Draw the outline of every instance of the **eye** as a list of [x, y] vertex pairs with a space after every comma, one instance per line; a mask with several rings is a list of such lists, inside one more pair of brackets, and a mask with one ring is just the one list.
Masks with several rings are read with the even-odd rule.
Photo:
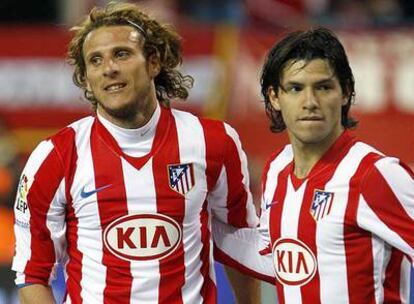
[[102, 58], [98, 56], [94, 56], [89, 59], [89, 63], [94, 66], [97, 66], [102, 62]]
[[130, 57], [130, 52], [129, 52], [125, 50], [120, 50], [118, 51], [117, 51], [115, 55], [117, 57], [115, 58], [122, 59], [126, 59]]
[[287, 86], [285, 90], [287, 91], [285, 92], [292, 93], [297, 93], [301, 91], [302, 91], [302, 87], [298, 85], [293, 85], [295, 84]]
[[321, 84], [323, 85], [319, 85], [317, 88], [318, 90], [325, 91], [331, 90], [333, 88], [332, 85], [326, 84]]

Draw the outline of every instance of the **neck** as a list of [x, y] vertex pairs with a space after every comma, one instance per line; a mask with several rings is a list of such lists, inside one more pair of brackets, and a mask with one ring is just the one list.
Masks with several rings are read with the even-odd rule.
[[293, 150], [294, 158], [294, 173], [296, 177], [301, 178], [306, 178], [309, 174], [312, 169], [315, 165], [324, 155], [327, 151], [334, 143], [341, 134], [342, 134], [343, 130], [339, 131], [341, 132], [336, 132], [328, 136], [328, 137], [321, 141], [313, 143], [307, 143], [296, 139], [292, 141], [292, 136], [289, 135]]

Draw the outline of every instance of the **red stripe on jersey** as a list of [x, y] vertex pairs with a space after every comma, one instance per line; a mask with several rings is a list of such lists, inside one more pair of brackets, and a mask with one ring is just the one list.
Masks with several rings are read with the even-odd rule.
[[239, 153], [236, 145], [231, 137], [227, 135], [226, 142], [227, 142], [225, 150], [224, 163], [227, 175], [228, 193], [227, 201], [228, 215], [227, 214], [228, 223], [236, 227], [248, 227], [247, 218], [247, 206], [248, 194], [243, 183], [243, 177]]
[[[153, 156], [153, 170], [157, 203], [157, 212], [168, 216], [176, 220], [179, 223], [182, 233], [183, 229], [182, 224], [184, 219], [185, 209], [185, 201], [183, 196], [179, 193], [171, 189], [168, 172], [168, 165], [180, 163], [179, 146], [177, 130], [175, 121], [170, 111], [168, 113], [170, 122], [169, 128], [163, 131], [168, 133], [167, 140], [163, 145], [162, 149], [170, 152], [166, 153], [158, 153]], [[166, 258], [159, 261], [160, 276], [159, 291], [159, 303], [182, 303], [182, 294], [181, 290], [185, 282], [185, 272], [183, 242], [181, 238], [181, 243], [173, 253]], [[162, 201], [161, 197], [168, 198]]]
[[[223, 151], [221, 145], [216, 144], [223, 136], [224, 129], [221, 122], [205, 119], [199, 119], [201, 125], [202, 125], [205, 142], [206, 166], [205, 172], [207, 184], [207, 191], [209, 192], [213, 190], [219, 176], [223, 161]], [[215, 303], [217, 298], [217, 292], [215, 283], [212, 280], [210, 276], [210, 243], [211, 233], [209, 230], [208, 222], [207, 201], [203, 204], [203, 209], [201, 215], [201, 239], [202, 243], [201, 256], [201, 260], [202, 264], [201, 269], [201, 274], [204, 280], [204, 284], [201, 291], [201, 295], [206, 303]]]
[[204, 201], [203, 208], [200, 216], [201, 224], [201, 237], [202, 247], [200, 256], [202, 265], [200, 270], [204, 280], [203, 286], [201, 290], [201, 295], [203, 298], [203, 303], [209, 303], [214, 304], [217, 300], [217, 292], [216, 287], [214, 282], [210, 276], [210, 245], [211, 233], [208, 226], [209, 220], [209, 214], [207, 210], [207, 201]]
[[402, 252], [394, 248], [393, 247], [392, 251], [389, 263], [388, 263], [385, 274], [384, 287], [384, 303], [391, 304], [398, 304], [402, 302], [400, 292], [401, 268], [404, 255]]
[[[392, 230], [396, 232], [404, 241], [412, 247], [414, 247], [413, 232], [412, 233], [413, 220], [404, 208], [385, 179], [381, 174], [378, 169], [374, 166], [366, 176], [362, 185], [361, 184], [362, 191], [362, 195], [365, 199], [368, 205], [379, 218], [384, 223]], [[369, 184], [365, 183], [369, 180]]]
[[55, 262], [55, 252], [53, 243], [50, 232], [47, 226], [47, 214], [57, 189], [63, 177], [63, 169], [59, 158], [55, 148], [54, 148], [45, 159], [34, 176], [33, 184], [32, 184], [27, 197], [27, 201], [31, 216], [30, 218], [31, 250], [31, 257], [27, 263], [24, 271], [25, 275], [25, 283], [37, 283], [47, 285], [53, 267]]
[[[331, 178], [336, 167], [332, 168], [329, 168], [330, 174], [322, 179], [313, 180], [309, 180], [304, 193], [298, 223], [297, 238], [302, 241], [308, 246], [315, 256], [317, 256], [316, 235], [316, 228], [317, 222], [310, 213], [311, 206], [313, 199], [315, 189], [324, 189], [327, 181]], [[314, 278], [300, 288], [303, 303], [321, 303], [320, 292], [320, 288], [319, 269], [317, 268]]]
[[399, 163], [401, 167], [402, 166], [404, 168], [411, 177], [413, 180], [414, 178], [414, 173], [412, 169], [407, 165], [404, 163], [400, 161]]
[[[269, 231], [272, 241], [275, 241], [280, 238], [281, 234], [281, 219], [283, 207], [287, 191], [287, 177], [291, 169], [292, 163], [290, 163], [279, 173], [277, 185], [273, 197], [270, 213], [269, 224]], [[283, 290], [283, 286], [276, 280], [276, 285], [279, 303], [284, 304], [286, 303]], [[278, 202], [276, 204], [272, 203], [274, 202]], [[267, 171], [266, 175], [269, 173]]]
[[267, 174], [269, 170], [271, 161], [273, 161], [274, 158], [271, 159], [271, 160], [266, 163], [264, 168], [263, 171], [261, 179], [261, 194], [263, 195], [265, 193], [266, 187], [267, 178]]
[[222, 145], [217, 144], [217, 142], [224, 142], [224, 128], [221, 122], [205, 119], [199, 119], [203, 129], [205, 142], [206, 152], [206, 170], [207, 188], [208, 192], [212, 191], [218, 179], [223, 163], [223, 152]]
[[63, 163], [65, 174], [65, 193], [67, 204], [66, 224], [67, 224], [66, 236], [67, 244], [67, 251], [70, 259], [66, 267], [67, 277], [67, 290], [73, 303], [82, 303], [80, 282], [82, 278], [82, 261], [83, 255], [77, 247], [78, 239], [78, 220], [75, 214], [73, 206], [73, 200], [70, 191], [77, 166], [78, 157], [75, 142], [75, 130], [68, 128], [53, 138], [53, 141], [59, 152], [61, 158], [65, 160]]
[[[313, 201], [313, 197], [316, 189], [321, 190], [325, 189], [327, 182], [331, 180], [339, 164], [354, 142], [353, 138], [345, 131], [328, 150], [318, 162], [314, 166], [309, 173], [307, 178], [308, 182], [304, 193], [303, 202], [307, 202], [302, 204], [300, 214], [298, 226], [298, 238], [306, 243], [313, 253], [317, 256], [316, 234], [317, 222], [310, 212]], [[319, 268], [317, 272], [311, 281], [305, 285], [301, 287], [301, 295], [304, 302], [321, 303], [320, 292]], [[291, 177], [293, 181], [295, 178], [292, 165]], [[301, 182], [303, 183], [306, 179], [298, 179], [297, 183]], [[299, 183], [297, 186], [300, 187]]]
[[[128, 214], [127, 202], [123, 174], [121, 158], [109, 147], [106, 141], [100, 137], [101, 135], [97, 127], [96, 119], [92, 127], [91, 140], [91, 145], [92, 157], [95, 175], [95, 189], [112, 185], [104, 191], [97, 192], [97, 200], [102, 231], [113, 221], [122, 216]], [[129, 303], [130, 299], [130, 293], [132, 282], [132, 278], [130, 270], [130, 262], [121, 259], [111, 254], [106, 246], [103, 246], [103, 255], [102, 262], [106, 267], [106, 285], [104, 291], [104, 303]]]
[[[356, 217], [360, 192], [360, 182], [367, 170], [380, 156], [374, 153], [370, 153], [363, 158], [349, 184], [349, 193], [347, 207], [345, 213], [343, 234], [345, 252], [347, 273], [348, 293], [350, 303], [376, 303], [375, 297], [374, 282], [373, 275], [367, 275], [367, 273], [373, 273], [374, 270], [372, 252], [372, 234], [361, 229], [355, 224], [357, 221]], [[360, 256], [360, 252], [367, 252], [364, 256]]]

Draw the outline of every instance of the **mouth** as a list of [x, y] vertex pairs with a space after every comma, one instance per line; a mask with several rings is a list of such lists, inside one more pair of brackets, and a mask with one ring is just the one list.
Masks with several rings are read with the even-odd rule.
[[300, 117], [299, 121], [322, 121], [323, 119], [322, 117], [318, 116], [306, 116], [301, 118]]
[[110, 84], [104, 87], [104, 90], [111, 93], [113, 92], [117, 92], [123, 89], [126, 85], [126, 83], [114, 83]]

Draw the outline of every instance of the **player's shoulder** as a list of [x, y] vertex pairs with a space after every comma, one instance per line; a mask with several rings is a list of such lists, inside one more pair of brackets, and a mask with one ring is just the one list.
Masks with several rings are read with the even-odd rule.
[[356, 140], [347, 152], [343, 157], [345, 159], [349, 159], [354, 162], [359, 163], [360, 166], [363, 163], [366, 172], [370, 170], [375, 167], [375, 163], [383, 159], [389, 158], [385, 154], [369, 144], [361, 141]]
[[409, 178], [414, 179], [414, 174], [411, 168], [401, 160], [397, 157], [391, 155], [387, 155], [378, 150], [370, 145], [360, 141], [358, 141], [354, 144], [354, 148], [357, 152], [365, 154], [362, 161], [365, 161], [365, 168], [364, 181], [366, 182], [373, 179], [376, 176], [382, 175], [384, 178], [389, 177], [400, 175], [404, 175]]
[[195, 127], [196, 124], [201, 127], [206, 137], [215, 137], [217, 143], [221, 139], [229, 136], [233, 138], [238, 138], [238, 132], [228, 123], [222, 120], [215, 119], [202, 117], [183, 110], [171, 109], [171, 113], [176, 121], [180, 121], [180, 124], [189, 127]]
[[202, 117], [198, 115], [186, 111], [175, 109], [171, 109], [172, 114], [176, 120], [180, 120], [189, 124], [194, 123], [200, 124], [204, 127], [208, 127], [219, 126], [223, 127], [226, 123], [220, 120]]
[[31, 154], [36, 154], [38, 150], [42, 151], [52, 149], [56, 149], [62, 155], [64, 151], [70, 151], [74, 149], [75, 143], [75, 138], [77, 135], [82, 137], [85, 134], [81, 134], [90, 131], [92, 124], [95, 119], [93, 116], [87, 116], [76, 121], [64, 127], [59, 130], [54, 134], [43, 140], [39, 143], [37, 147]]
[[285, 162], [289, 162], [293, 160], [293, 152], [292, 145], [288, 144], [284, 146], [276, 149], [270, 156], [267, 160], [266, 163], [267, 168], [269, 166], [273, 163]]
[[53, 135], [48, 138], [48, 140], [52, 140], [54, 142], [66, 141], [70, 138], [73, 138], [76, 133], [80, 133], [90, 129], [95, 119], [93, 116], [88, 116], [75, 121], [59, 130]]

